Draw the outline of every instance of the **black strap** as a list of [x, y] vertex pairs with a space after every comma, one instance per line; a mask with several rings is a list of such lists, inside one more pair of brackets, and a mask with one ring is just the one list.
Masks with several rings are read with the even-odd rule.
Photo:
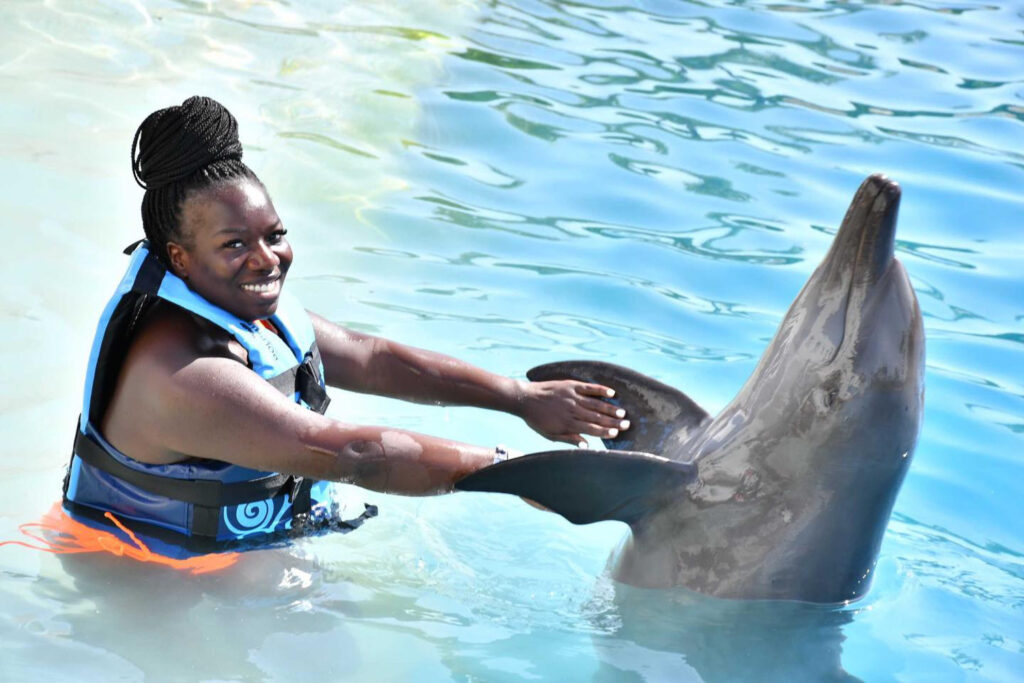
[[130, 255], [141, 245], [145, 243], [148, 247], [148, 240], [145, 238], [140, 238], [130, 244], [124, 248], [122, 253], [126, 255]]
[[296, 388], [302, 399], [315, 411], [324, 414], [329, 406], [330, 398], [319, 380], [318, 363], [314, 365], [314, 361], [307, 355], [302, 364], [298, 367], [296, 377]]
[[292, 501], [292, 516], [305, 515], [309, 513], [312, 507], [311, 492], [313, 481], [305, 478], [296, 479], [296, 485], [293, 489], [291, 497]]
[[127, 466], [107, 453], [95, 440], [79, 431], [76, 435], [74, 453], [86, 463], [151, 493], [199, 506], [217, 509], [221, 507], [269, 499], [283, 493], [292, 493], [301, 481], [301, 477], [278, 474], [244, 482], [228, 483], [212, 480], [195, 480], [171, 478], [143, 472]]
[[296, 377], [299, 366], [297, 365], [267, 380], [270, 385], [290, 399], [296, 390]]
[[212, 539], [216, 539], [219, 529], [219, 524], [221, 508], [217, 507], [208, 507], [200, 505], [194, 505], [192, 509], [192, 519], [190, 527], [191, 535], [204, 537]]
[[267, 380], [274, 387], [284, 395], [291, 397], [294, 392], [298, 392], [301, 399], [313, 410], [321, 414], [325, 413], [330, 403], [330, 399], [321, 382], [320, 374], [321, 358], [318, 348], [315, 343], [301, 363]]
[[90, 420], [97, 424], [102, 419], [113, 393], [118, 375], [132, 338], [134, 326], [152, 303], [152, 298], [158, 290], [167, 271], [151, 252], [143, 261], [132, 284], [132, 290], [119, 300], [112, 312], [101, 342], [94, 370], [94, 379], [90, 401]]
[[159, 290], [160, 286], [167, 271], [163, 265], [151, 251], [143, 261], [133, 283], [132, 290], [139, 293], [155, 295]]

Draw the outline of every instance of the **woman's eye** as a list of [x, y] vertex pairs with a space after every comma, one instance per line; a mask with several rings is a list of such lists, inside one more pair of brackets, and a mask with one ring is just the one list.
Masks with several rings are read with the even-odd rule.
[[243, 246], [242, 240], [234, 239], [223, 243], [222, 247], [228, 249], [234, 249], [239, 248]]
[[283, 229], [272, 232], [268, 237], [268, 243], [273, 244], [277, 244], [281, 242], [284, 238], [288, 231]]

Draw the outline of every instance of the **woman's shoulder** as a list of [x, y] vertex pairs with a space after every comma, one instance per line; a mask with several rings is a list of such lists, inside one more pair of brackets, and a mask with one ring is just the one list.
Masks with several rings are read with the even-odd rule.
[[181, 458], [154, 441], [151, 436], [168, 431], [162, 428], [168, 420], [175, 421], [175, 416], [166, 414], [165, 407], [170, 399], [182, 391], [175, 378], [181, 370], [203, 358], [220, 357], [244, 363], [244, 350], [239, 347], [241, 358], [231, 345], [239, 346], [223, 330], [175, 305], [162, 301], [153, 305], [136, 324], [129, 347], [119, 371], [113, 395], [104, 415], [102, 430], [107, 439], [122, 452], [140, 461], [154, 463], [172, 462]]
[[202, 357], [224, 357], [246, 363], [245, 351], [228, 332], [201, 317], [174, 304], [162, 300], [157, 302], [147, 314], [136, 331], [125, 360], [126, 369], [137, 361], [177, 364]]

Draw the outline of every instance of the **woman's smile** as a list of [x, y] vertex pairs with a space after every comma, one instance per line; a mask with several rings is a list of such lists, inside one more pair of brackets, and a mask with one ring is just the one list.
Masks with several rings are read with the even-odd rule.
[[242, 284], [241, 288], [248, 293], [252, 294], [263, 300], [271, 299], [275, 299], [279, 296], [281, 289], [281, 277], [279, 272], [272, 278], [266, 281]]

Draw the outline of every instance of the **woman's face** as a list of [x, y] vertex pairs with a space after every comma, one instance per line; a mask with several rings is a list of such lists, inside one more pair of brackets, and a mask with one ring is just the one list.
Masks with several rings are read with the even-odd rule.
[[190, 196], [182, 205], [182, 241], [168, 243], [168, 254], [174, 273], [188, 282], [192, 289], [212, 303], [244, 320], [252, 321], [270, 317], [276, 310], [281, 289], [293, 256], [285, 231], [269, 197], [260, 182], [247, 178], [240, 178], [218, 184]]

